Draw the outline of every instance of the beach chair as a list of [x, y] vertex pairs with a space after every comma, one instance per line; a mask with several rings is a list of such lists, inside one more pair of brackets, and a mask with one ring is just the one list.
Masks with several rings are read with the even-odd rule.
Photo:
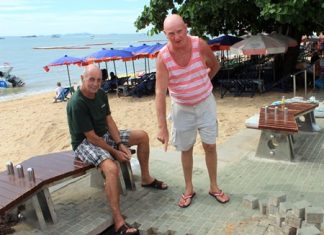
[[58, 101], [64, 101], [68, 100], [68, 97], [67, 97], [70, 92], [71, 92], [71, 88], [69, 87], [65, 87], [59, 95], [60, 96], [56, 97], [55, 101], [57, 102]]
[[142, 98], [140, 97], [145, 96], [146, 96], [154, 94], [156, 81], [155, 73], [154, 72], [152, 73], [146, 74], [140, 78], [140, 80], [138, 84], [130, 91], [130, 95], [131, 95], [134, 97]]
[[127, 96], [129, 92], [130, 87], [131, 87], [128, 83], [128, 78], [129, 80], [130, 76], [126, 76], [124, 77], [118, 78], [118, 82], [116, 91], [119, 98], [120, 94], [124, 94], [122, 95]]

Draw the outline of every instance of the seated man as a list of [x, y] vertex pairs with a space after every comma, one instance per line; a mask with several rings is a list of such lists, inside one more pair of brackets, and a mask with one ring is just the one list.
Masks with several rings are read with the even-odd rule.
[[138, 234], [138, 230], [127, 224], [122, 216], [120, 208], [118, 167], [115, 160], [122, 162], [131, 160], [131, 155], [129, 147], [133, 145], [137, 145], [137, 153], [141, 171], [141, 182], [143, 187], [150, 187], [163, 190], [167, 189], [168, 185], [151, 177], [149, 170], [149, 138], [146, 132], [139, 130], [118, 130], [115, 122], [111, 115], [110, 109], [107, 97], [104, 92], [100, 88], [102, 78], [100, 69], [95, 65], [91, 64], [85, 68], [84, 74], [81, 77], [82, 84], [72, 96], [67, 106], [67, 114], [72, 146], [77, 156], [83, 161], [94, 165], [100, 168], [105, 177], [105, 189], [112, 212], [116, 230], [118, 234]]
[[[118, 77], [112, 72], [110, 72], [110, 79], [105, 79], [103, 77], [102, 85], [101, 83], [101, 87], [105, 92], [109, 92], [115, 90], [113, 89], [117, 89], [118, 81]], [[108, 78], [108, 74], [107, 77]]]
[[61, 85], [61, 82], [57, 82], [57, 86], [55, 90], [55, 96], [53, 102], [56, 103], [58, 101], [63, 101], [65, 97], [64, 96], [64, 89]]

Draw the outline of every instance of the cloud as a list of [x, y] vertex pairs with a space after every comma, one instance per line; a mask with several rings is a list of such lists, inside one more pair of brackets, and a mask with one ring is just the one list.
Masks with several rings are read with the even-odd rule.
[[117, 1], [103, 0], [81, 1], [75, 0], [0, 0], [0, 20], [1, 36], [14, 35], [27, 35], [34, 34], [41, 35], [46, 34], [69, 33], [87, 32], [92, 33], [136, 33], [134, 22], [140, 13], [142, 4], [129, 3], [135, 0], [121, 0]]
[[[126, 10], [121, 10], [117, 11], [111, 10], [92, 10], [88, 11], [80, 11], [72, 12], [68, 14], [64, 13], [39, 13], [35, 15], [27, 13], [17, 13], [8, 15], [4, 14], [0, 14], [1, 21], [0, 22], [0, 28], [4, 29], [1, 32], [2, 35], [11, 35], [10, 31], [15, 30], [14, 35], [43, 34], [70, 33], [86, 32], [93, 33], [135, 33], [135, 28], [133, 23], [136, 17], [136, 13], [132, 13]], [[15, 27], [4, 27], [12, 24], [15, 22]]]
[[39, 1], [15, 0], [1, 0], [0, 3], [0, 8], [1, 12], [5, 12], [9, 13], [14, 12], [35, 11], [43, 10], [47, 8], [50, 2], [48, 1]]

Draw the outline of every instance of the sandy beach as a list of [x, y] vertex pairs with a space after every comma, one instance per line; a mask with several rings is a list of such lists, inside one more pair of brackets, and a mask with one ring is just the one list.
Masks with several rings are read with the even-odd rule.
[[[43, 154], [65, 150], [71, 150], [66, 114], [66, 102], [58, 103], [52, 103], [53, 93], [34, 95], [22, 99], [0, 102], [0, 107], [1, 111], [0, 118], [0, 147], [1, 151], [0, 166], [0, 170], [4, 170], [7, 161], [11, 161], [16, 164], [33, 156]], [[257, 113], [260, 107], [279, 99], [283, 95], [290, 98], [292, 94], [270, 93], [258, 94], [252, 98], [248, 97], [234, 97], [230, 94], [221, 100], [218, 90], [216, 94], [219, 128], [219, 136], [217, 140], [218, 145], [223, 143], [232, 135], [236, 133], [245, 127], [244, 123], [247, 118]], [[109, 94], [109, 100], [113, 117], [120, 129], [130, 128], [133, 129], [143, 129], [150, 135], [150, 146], [160, 148], [164, 147], [156, 139], [157, 125], [154, 96], [142, 98], [122, 97], [118, 98], [115, 94]], [[199, 137], [194, 147], [194, 153], [199, 155], [204, 154]], [[167, 98], [168, 109], [170, 104], [170, 99]], [[169, 148], [173, 150], [173, 147], [169, 144]]]

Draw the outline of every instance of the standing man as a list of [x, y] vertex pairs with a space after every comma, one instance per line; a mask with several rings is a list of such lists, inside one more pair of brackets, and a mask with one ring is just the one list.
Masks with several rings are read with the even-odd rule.
[[158, 140], [162, 142], [166, 152], [169, 139], [169, 135], [166, 118], [166, 94], [168, 88], [172, 103], [171, 119], [173, 123], [172, 136], [172, 142], [176, 149], [180, 151], [185, 182], [185, 191], [182, 195], [178, 204], [182, 208], [189, 206], [195, 194], [192, 182], [193, 158], [193, 146], [196, 140], [197, 130], [201, 137], [206, 159], [206, 163], [210, 180], [210, 185], [209, 194], [221, 203], [225, 203], [229, 201], [229, 196], [223, 193], [217, 183], [217, 160], [216, 147], [217, 127], [216, 104], [212, 91], [213, 87], [211, 81], [220, 68], [215, 56], [204, 40], [187, 35], [187, 27], [181, 16], [174, 14], [166, 17], [164, 24], [164, 32], [168, 40], [167, 44], [160, 52], [157, 59], [156, 105], [158, 122]]
[[101, 85], [102, 75], [101, 70], [93, 64], [86, 67], [84, 73], [81, 77], [82, 85], [72, 96], [67, 106], [67, 114], [72, 146], [77, 156], [83, 161], [94, 165], [100, 168], [105, 177], [105, 189], [111, 209], [117, 234], [138, 234], [138, 230], [132, 227], [126, 223], [121, 213], [120, 207], [119, 178], [119, 170], [115, 161], [125, 162], [131, 160], [130, 146], [137, 145], [137, 153], [141, 171], [141, 181], [143, 187], [149, 187], [163, 190], [168, 188], [166, 184], [151, 177], [149, 170], [149, 138], [146, 132], [139, 130], [123, 130], [119, 131], [111, 114], [108, 99], [103, 90], [99, 89]]

